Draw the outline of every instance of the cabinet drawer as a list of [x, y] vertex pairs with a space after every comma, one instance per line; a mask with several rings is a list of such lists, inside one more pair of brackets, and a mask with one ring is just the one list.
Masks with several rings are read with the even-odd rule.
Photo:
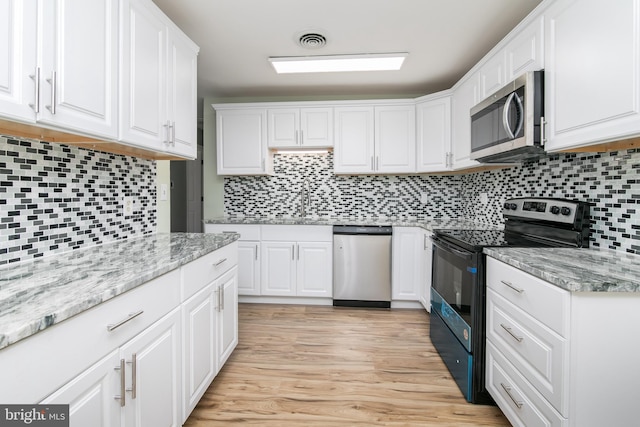
[[569, 322], [570, 298], [569, 292], [559, 288], [491, 257], [487, 257], [487, 270], [486, 279], [488, 288], [492, 289], [518, 307], [562, 336], [567, 336]]
[[[180, 272], [176, 269], [73, 317], [14, 344], [0, 351], [0, 376], [5, 384], [13, 384], [13, 387], [0, 387], [0, 403], [34, 403], [40, 401], [109, 353], [135, 336], [180, 304]], [[111, 331], [107, 331], [107, 325], [112, 325], [127, 319], [131, 313], [141, 312], [141, 314]]]
[[517, 427], [564, 427], [568, 426], [568, 420], [564, 418], [550, 406], [548, 402], [541, 396], [534, 389], [503, 356], [498, 349], [488, 342], [486, 352], [486, 387], [498, 405], [512, 424]]
[[205, 224], [205, 233], [217, 233], [234, 232], [240, 234], [240, 240], [245, 241], [249, 240], [254, 241], [259, 241], [261, 238], [261, 225], [241, 224]]
[[262, 240], [269, 241], [293, 241], [302, 242], [306, 241], [327, 242], [331, 242], [333, 238], [333, 230], [332, 226], [316, 225], [264, 225], [262, 228]]
[[508, 301], [491, 289], [487, 289], [487, 339], [501, 351], [527, 380], [561, 413], [566, 413], [567, 400], [565, 390], [569, 380], [565, 377], [568, 365], [568, 356], [567, 341], [549, 329], [521, 311]]
[[232, 243], [214, 251], [187, 264], [181, 269], [182, 275], [182, 301], [184, 301], [196, 293], [232, 267], [237, 265], [238, 255], [238, 245], [236, 241]]

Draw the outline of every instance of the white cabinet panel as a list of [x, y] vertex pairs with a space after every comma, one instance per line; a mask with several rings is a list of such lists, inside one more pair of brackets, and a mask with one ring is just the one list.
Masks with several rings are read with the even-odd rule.
[[206, 390], [218, 371], [217, 362], [217, 323], [216, 302], [214, 298], [213, 283], [203, 289], [184, 303], [182, 307], [182, 314], [184, 361], [183, 384], [183, 420], [190, 414]]
[[296, 281], [295, 242], [281, 242], [263, 241], [261, 245], [262, 257], [261, 291], [262, 295], [268, 295], [295, 296], [296, 289], [295, 285]]
[[241, 109], [237, 110], [218, 110], [216, 114], [217, 174], [222, 175], [260, 175], [269, 173], [271, 166], [268, 156], [267, 147], [267, 115], [265, 109]]
[[333, 146], [333, 108], [311, 107], [304, 108], [277, 108], [268, 110], [268, 146], [271, 148], [324, 148]]
[[418, 103], [416, 107], [417, 125], [416, 123], [417, 151], [417, 172], [429, 172], [446, 170], [448, 166], [448, 154], [451, 150], [451, 96], [445, 96], [432, 100]]
[[415, 171], [415, 140], [415, 106], [375, 106], [375, 173], [409, 173]]
[[271, 109], [267, 111], [268, 125], [268, 146], [271, 148], [297, 147], [299, 143], [299, 131], [300, 111], [297, 107], [290, 109]]
[[418, 301], [420, 298], [420, 288], [423, 283], [424, 273], [422, 259], [422, 246], [423, 242], [421, 229], [412, 227], [397, 227], [393, 229], [392, 246], [392, 300], [409, 300]]
[[218, 363], [218, 370], [220, 370], [237, 345], [238, 341], [238, 279], [237, 268], [233, 268], [222, 276], [216, 281], [217, 293], [219, 299], [218, 308], [218, 319], [217, 323], [218, 329], [217, 333], [218, 345], [218, 355], [217, 359]]
[[119, 401], [113, 398], [115, 393], [119, 393], [120, 387], [120, 373], [115, 368], [120, 366], [119, 352], [116, 350], [75, 378], [56, 392], [42, 401], [41, 404], [68, 404], [71, 426], [119, 427], [121, 423], [121, 409]]
[[238, 295], [261, 295], [260, 278], [260, 242], [252, 241], [238, 241]]
[[548, 150], [557, 150], [582, 146], [600, 142], [622, 139], [640, 134], [640, 36], [640, 3], [636, 0], [621, 0], [614, 2], [604, 2], [596, 0], [561, 0], [552, 4], [545, 12], [546, 25], [545, 42], [545, 112]]
[[133, 390], [127, 395], [128, 401], [124, 408], [124, 426], [144, 427], [149, 426], [181, 426], [181, 405], [180, 401], [181, 389], [181, 346], [180, 323], [180, 309], [176, 308], [165, 317], [123, 346], [120, 352], [121, 356], [130, 364], [132, 375], [127, 377], [126, 387]]
[[334, 173], [365, 173], [373, 171], [374, 167], [374, 111], [372, 106], [363, 106], [361, 107], [340, 107], [334, 109], [335, 119], [335, 128]]
[[0, 116], [12, 120], [27, 122], [35, 122], [35, 114], [34, 107], [36, 96], [36, 83], [29, 75], [35, 75], [36, 69], [37, 30], [36, 26], [37, 0], [0, 0], [0, 58]]
[[506, 53], [502, 50], [497, 53], [483, 65], [479, 72], [479, 87], [478, 102], [486, 98], [504, 86], [506, 82]]
[[480, 165], [477, 161], [470, 159], [471, 147], [471, 126], [470, 109], [479, 102], [478, 95], [478, 77], [474, 75], [464, 82], [454, 90], [452, 98], [452, 159], [450, 167], [454, 169], [462, 169]]
[[326, 242], [301, 242], [297, 244], [297, 296], [320, 297], [330, 298], [332, 295], [332, 285], [333, 281], [332, 270], [333, 255], [332, 250], [332, 243]]
[[544, 33], [544, 16], [540, 16], [514, 37], [505, 48], [506, 58], [506, 69], [507, 73], [506, 82], [511, 81], [528, 71], [536, 71], [544, 68], [544, 45], [543, 41]]

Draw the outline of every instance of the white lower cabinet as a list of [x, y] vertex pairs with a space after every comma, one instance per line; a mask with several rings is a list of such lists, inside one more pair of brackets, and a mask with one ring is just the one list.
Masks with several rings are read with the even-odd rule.
[[217, 346], [218, 350], [217, 355], [218, 372], [227, 360], [237, 345], [238, 341], [238, 281], [237, 268], [233, 268], [217, 280], [215, 286], [219, 302], [217, 305]]
[[486, 388], [514, 426], [561, 426], [574, 427], [627, 426], [637, 424], [637, 412], [635, 408], [640, 398], [640, 371], [625, 360], [640, 352], [640, 343], [631, 337], [630, 326], [640, 323], [640, 294], [631, 292], [569, 292], [493, 258], [487, 256], [487, 313]]
[[302, 226], [271, 225], [262, 227], [261, 295], [274, 296], [322, 297], [328, 298], [332, 297], [332, 267], [333, 259], [332, 226]]
[[153, 426], [157, 425], [176, 426], [181, 425], [180, 390], [181, 365], [180, 360], [180, 313], [178, 307], [153, 325], [72, 380], [40, 403], [70, 403], [70, 415], [71, 425], [84, 426]]
[[430, 312], [431, 245], [430, 232], [418, 227], [394, 227], [392, 242], [392, 301], [418, 301]]

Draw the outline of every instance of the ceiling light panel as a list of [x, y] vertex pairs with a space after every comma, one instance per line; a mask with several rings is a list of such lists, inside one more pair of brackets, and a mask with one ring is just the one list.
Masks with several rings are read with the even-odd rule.
[[270, 57], [269, 61], [272, 65], [278, 74], [293, 73], [347, 72], [360, 71], [392, 71], [400, 69], [408, 53], [392, 53], [390, 54], [368, 54], [346, 55], [313, 56], [293, 57]]

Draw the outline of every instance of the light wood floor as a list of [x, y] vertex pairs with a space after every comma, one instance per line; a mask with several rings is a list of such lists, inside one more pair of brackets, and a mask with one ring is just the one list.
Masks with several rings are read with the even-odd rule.
[[239, 345], [184, 425], [190, 427], [241, 425], [287, 426], [510, 426], [497, 407], [467, 404], [429, 340], [429, 314], [422, 310], [381, 310], [260, 304], [239, 304]]

